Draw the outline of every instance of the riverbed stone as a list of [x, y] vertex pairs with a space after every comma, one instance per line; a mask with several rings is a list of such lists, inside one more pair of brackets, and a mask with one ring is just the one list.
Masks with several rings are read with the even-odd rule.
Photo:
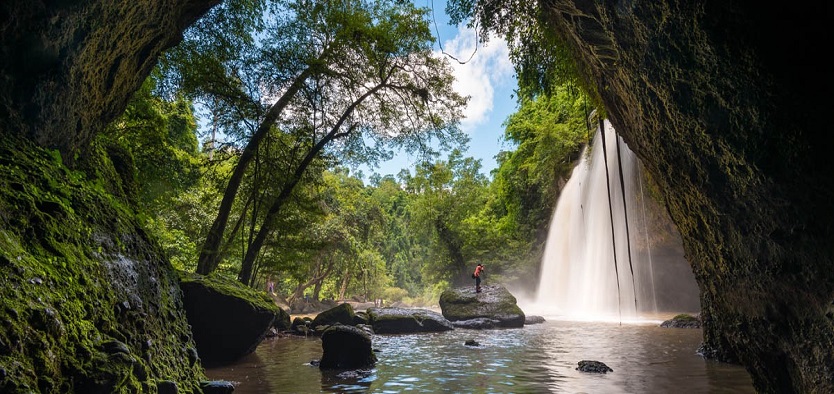
[[441, 294], [439, 302], [443, 316], [452, 322], [483, 318], [498, 320], [498, 327], [506, 328], [523, 327], [525, 320], [525, 314], [517, 304], [516, 298], [504, 287], [499, 285], [482, 286], [482, 292], [476, 293], [472, 287], [458, 288], [445, 291]]
[[231, 382], [227, 381], [217, 380], [212, 381], [203, 381], [199, 384], [203, 394], [231, 394], [234, 390], [234, 386]]
[[613, 369], [612, 369], [602, 362], [590, 360], [583, 360], [578, 363], [578, 367], [575, 369], [582, 372], [595, 373], [602, 373], [613, 372]]
[[226, 365], [254, 351], [266, 336], [279, 312], [278, 306], [264, 293], [242, 286], [236, 281], [213, 276], [205, 276], [188, 273], [181, 273], [181, 286], [183, 293], [183, 299], [188, 321], [191, 326], [198, 353], [205, 366]]
[[359, 328], [339, 324], [332, 326], [321, 335], [323, 354], [319, 364], [319, 369], [350, 369], [365, 368], [374, 366], [376, 362], [376, 357], [372, 349], [372, 345], [371, 336]]
[[496, 319], [484, 318], [477, 318], [473, 319], [456, 321], [452, 322], [453, 326], [457, 328], [474, 329], [494, 329], [499, 325], [500, 321]]
[[385, 307], [379, 308], [369, 308], [367, 312], [369, 317], [369, 322], [376, 334], [396, 334], [426, 332], [439, 332], [453, 330], [454, 328], [450, 321], [445, 318], [439, 313], [424, 309], [397, 308]]

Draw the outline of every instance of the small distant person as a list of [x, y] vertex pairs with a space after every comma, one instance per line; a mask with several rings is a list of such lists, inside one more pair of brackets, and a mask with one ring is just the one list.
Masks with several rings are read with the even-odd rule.
[[475, 279], [476, 283], [476, 293], [480, 293], [481, 291], [481, 275], [483, 272], [485, 268], [484, 267], [481, 263], [478, 263], [473, 274], [473, 278]]
[[274, 295], [274, 281], [270, 278], [267, 283], [268, 290], [269, 294]]

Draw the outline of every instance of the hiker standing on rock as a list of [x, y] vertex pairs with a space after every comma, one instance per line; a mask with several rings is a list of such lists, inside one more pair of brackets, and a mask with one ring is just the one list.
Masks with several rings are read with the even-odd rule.
[[482, 274], [484, 270], [484, 266], [480, 263], [478, 263], [473, 274], [474, 275], [472, 275], [476, 282], [476, 290], [475, 288], [476, 293], [480, 293], [481, 291], [481, 274]]

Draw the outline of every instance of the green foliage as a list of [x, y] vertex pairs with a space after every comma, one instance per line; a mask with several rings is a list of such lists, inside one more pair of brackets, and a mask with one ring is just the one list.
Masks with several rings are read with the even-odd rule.
[[451, 23], [456, 24], [466, 23], [470, 27], [479, 28], [482, 41], [487, 41], [493, 33], [506, 40], [510, 53], [510, 58], [514, 65], [519, 86], [518, 95], [519, 100], [533, 99], [540, 95], [552, 95], [555, 89], [567, 87], [576, 92], [585, 91], [594, 103], [599, 103], [594, 85], [587, 82], [581, 73], [570, 47], [555, 34], [559, 30], [551, 24], [539, 1], [533, 0], [449, 0], [445, 11], [449, 14]]

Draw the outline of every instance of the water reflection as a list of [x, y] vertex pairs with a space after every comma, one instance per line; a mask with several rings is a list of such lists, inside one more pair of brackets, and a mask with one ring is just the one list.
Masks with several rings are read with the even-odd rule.
[[[476, 331], [460, 329], [444, 333], [374, 336], [373, 341], [379, 361], [368, 376], [346, 379], [338, 377], [338, 372], [322, 372], [308, 363], [321, 357], [321, 344], [318, 338], [282, 338], [267, 340], [251, 355], [233, 366], [207, 370], [208, 377], [236, 382], [236, 394], [259, 393], [369, 392], [378, 393], [420, 392], [531, 393], [557, 392], [576, 393], [754, 393], [751, 382], [743, 367], [707, 361], [694, 353], [701, 341], [701, 331], [696, 329], [665, 329], [652, 325], [550, 321], [517, 329]], [[585, 359], [603, 361], [615, 371], [607, 374], [587, 374], [575, 370], [578, 362]], [[467, 339], [475, 339], [482, 346], [472, 347], [463, 345]]]

